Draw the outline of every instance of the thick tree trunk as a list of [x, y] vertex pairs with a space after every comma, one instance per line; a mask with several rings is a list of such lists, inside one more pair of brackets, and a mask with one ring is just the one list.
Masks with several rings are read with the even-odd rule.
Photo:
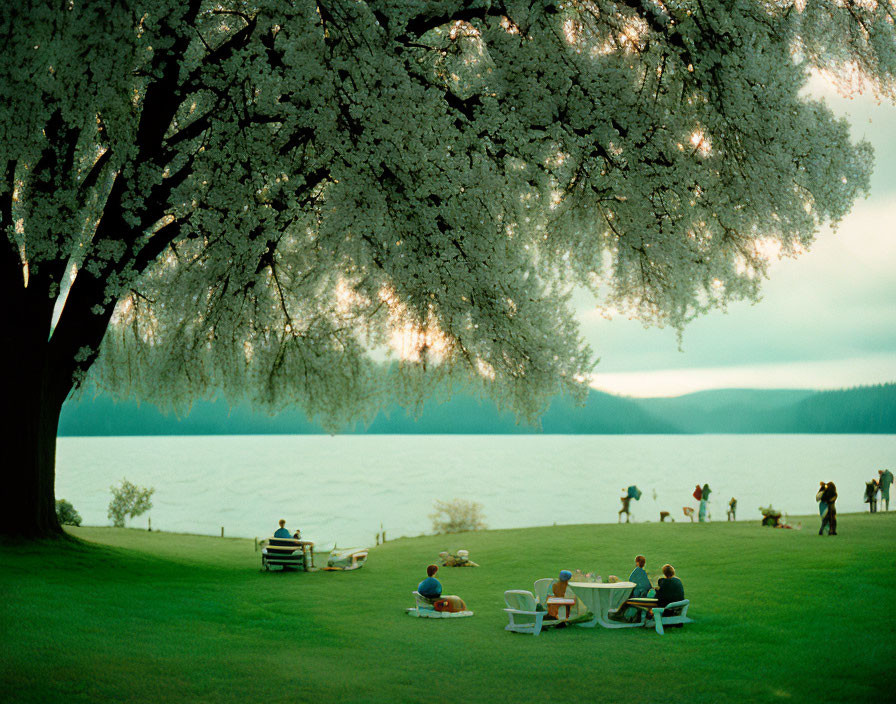
[[61, 405], [52, 395], [21, 383], [29, 381], [23, 378], [11, 384], [17, 393], [4, 396], [3, 403], [6, 420], [2, 426], [2, 443], [4, 450], [3, 490], [0, 494], [0, 536], [48, 537], [62, 535], [55, 511], [55, 471], [56, 435]]
[[17, 322], [23, 327], [8, 327], [13, 333], [1, 353], [6, 379], [2, 396], [3, 421], [0, 439], [3, 449], [2, 490], [0, 494], [0, 536], [49, 537], [63, 535], [55, 513], [55, 470], [56, 436], [61, 407], [69, 389], [56, 388], [59, 379], [54, 382], [47, 363], [49, 345], [44, 331], [34, 329], [34, 321], [23, 320], [20, 316], [28, 311], [20, 311]]

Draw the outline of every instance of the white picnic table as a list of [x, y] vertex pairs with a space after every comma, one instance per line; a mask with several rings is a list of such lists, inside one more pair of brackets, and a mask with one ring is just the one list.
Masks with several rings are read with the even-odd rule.
[[595, 616], [592, 620], [578, 625], [585, 627], [593, 627], [599, 624], [606, 628], [621, 628], [642, 626], [641, 623], [618, 622], [609, 620], [609, 611], [618, 609], [630, 597], [633, 590], [637, 585], [629, 580], [611, 583], [569, 582], [569, 586], [577, 596]]

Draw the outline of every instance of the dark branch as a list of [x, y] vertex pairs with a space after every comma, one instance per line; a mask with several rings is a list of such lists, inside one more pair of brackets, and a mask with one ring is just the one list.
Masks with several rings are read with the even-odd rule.
[[503, 2], [497, 2], [493, 5], [488, 7], [482, 7], [471, 9], [461, 9], [455, 12], [448, 13], [432, 14], [425, 12], [409, 20], [405, 26], [405, 32], [395, 39], [400, 42], [405, 43], [418, 39], [431, 30], [456, 21], [469, 22], [476, 20], [483, 20], [487, 17], [502, 17], [508, 14]]

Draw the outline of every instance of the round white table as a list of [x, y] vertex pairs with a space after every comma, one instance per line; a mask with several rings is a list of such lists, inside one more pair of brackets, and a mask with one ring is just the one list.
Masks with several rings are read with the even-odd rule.
[[618, 622], [609, 620], [609, 612], [618, 609], [630, 596], [636, 584], [627, 580], [613, 583], [569, 582], [569, 586], [577, 596], [595, 616], [592, 620], [578, 625], [585, 627], [593, 627], [598, 624], [606, 628], [618, 628], [635, 627], [643, 624], [637, 623]]

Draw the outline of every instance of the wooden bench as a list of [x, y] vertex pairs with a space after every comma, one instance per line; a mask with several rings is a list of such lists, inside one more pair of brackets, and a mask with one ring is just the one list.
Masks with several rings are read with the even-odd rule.
[[279, 567], [283, 570], [304, 569], [306, 572], [309, 568], [309, 561], [306, 554], [307, 548], [311, 546], [313, 556], [313, 543], [291, 538], [275, 538], [271, 537], [262, 549], [262, 569], [267, 571], [272, 567]]

